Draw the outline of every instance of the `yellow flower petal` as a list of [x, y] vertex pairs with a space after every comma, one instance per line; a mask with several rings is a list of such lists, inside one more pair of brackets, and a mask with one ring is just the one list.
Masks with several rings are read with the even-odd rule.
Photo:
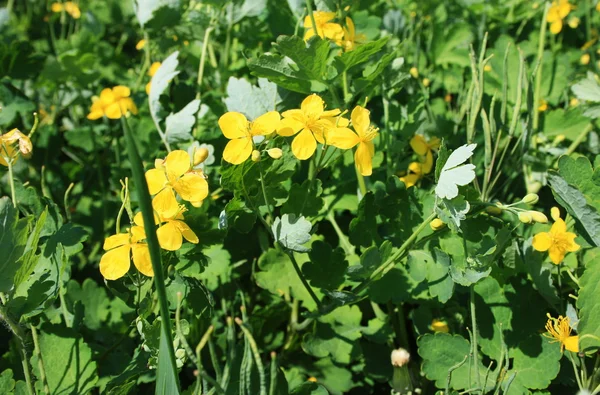
[[550, 260], [555, 264], [560, 264], [564, 259], [566, 252], [559, 247], [553, 244], [554, 245], [551, 245], [548, 251], [549, 253]]
[[580, 336], [576, 335], [574, 336], [570, 336], [565, 339], [563, 344], [568, 351], [575, 352], [579, 352], [579, 337]]
[[179, 210], [179, 205], [177, 201], [171, 187], [165, 188], [154, 197], [152, 201], [152, 205], [155, 211], [156, 211], [163, 217], [169, 218], [174, 216]]
[[147, 276], [150, 277], [154, 276], [149, 250], [147, 244], [138, 243], [131, 245], [132, 251], [132, 259], [134, 264], [138, 271]]
[[567, 229], [566, 224], [561, 218], [557, 218], [559, 219], [555, 221], [551, 228], [550, 233], [554, 235], [557, 235], [566, 233]]
[[425, 160], [422, 164], [422, 170], [424, 174], [428, 174], [432, 171], [433, 167], [433, 155], [431, 150], [428, 150], [425, 156]]
[[190, 172], [181, 177], [173, 186], [182, 199], [188, 201], [199, 201], [205, 199], [208, 195], [208, 184], [205, 178], [199, 174], [194, 172]]
[[165, 174], [163, 170], [156, 169], [152, 169], [145, 172], [145, 177], [149, 188], [149, 192], [151, 195], [155, 195], [163, 189], [167, 183], [167, 179]]
[[425, 156], [430, 150], [428, 145], [427, 142], [423, 136], [419, 135], [414, 135], [410, 141], [410, 145], [414, 152], [419, 155], [421, 156]]
[[150, 67], [147, 73], [148, 76], [152, 77], [157, 72], [161, 65], [161, 62], [154, 62]]
[[360, 142], [355, 153], [355, 162], [358, 169], [360, 173], [364, 176], [370, 176], [372, 173], [372, 160], [374, 149], [372, 142]]
[[179, 231], [185, 239], [189, 242], [196, 244], [200, 241], [199, 240], [197, 236], [193, 231], [185, 222], [181, 221], [173, 221], [176, 225], [177, 226]]
[[62, 12], [63, 8], [63, 5], [60, 3], [56, 2], [51, 5], [51, 11], [55, 13], [57, 13]]
[[141, 39], [136, 45], [136, 49], [138, 50], [142, 50], [145, 46], [146, 45], [146, 41], [145, 39]]
[[289, 110], [284, 113], [284, 118], [282, 119], [277, 127], [277, 133], [280, 135], [285, 137], [294, 135], [300, 131], [304, 126], [303, 122], [300, 121], [296, 118], [303, 117], [301, 110]]
[[418, 181], [421, 177], [419, 174], [416, 174], [412, 173], [414, 174], [409, 174], [403, 177], [400, 177], [400, 179], [405, 185], [407, 189], [414, 186]]
[[104, 254], [101, 259], [99, 265], [100, 271], [103, 277], [108, 280], [115, 280], [124, 276], [130, 268], [130, 248], [129, 243], [116, 248], [112, 249]]
[[170, 251], [175, 251], [181, 248], [183, 240], [182, 235], [174, 221], [170, 221], [157, 229], [157, 236], [160, 246], [164, 249]]
[[570, 232], [566, 232], [565, 237], [567, 240], [567, 251], [570, 252], [575, 252], [579, 250], [580, 249], [580, 245], [579, 245], [574, 241], [577, 236], [576, 234]]
[[99, 98], [100, 102], [105, 105], [108, 105], [114, 102], [116, 99], [114, 96], [112, 89], [108, 88], [106, 88], [101, 91]]
[[352, 148], [357, 145], [360, 141], [359, 136], [348, 128], [331, 128], [326, 134], [327, 140], [327, 144], [342, 149], [348, 149]]
[[353, 110], [351, 116], [352, 124], [355, 130], [360, 137], [364, 137], [365, 136], [370, 125], [370, 112], [366, 109], [360, 106], [356, 106]]
[[[137, 226], [132, 226], [130, 230], [131, 234], [131, 241], [132, 243], [136, 243], [145, 239], [146, 239], [146, 236], [144, 228], [141, 224]], [[143, 219], [141, 222], [143, 225]], [[140, 217], [141, 219], [141, 214]]]
[[96, 120], [103, 117], [104, 116], [104, 112], [101, 110], [95, 110], [97, 111], [92, 111], [87, 115], [87, 119], [92, 120]]
[[165, 159], [164, 164], [169, 181], [173, 182], [180, 177], [190, 170], [191, 166], [191, 159], [187, 151], [181, 150], [175, 150], [170, 152]]
[[252, 152], [253, 148], [252, 139], [248, 137], [244, 137], [230, 140], [227, 144], [223, 152], [223, 159], [228, 162], [235, 165], [239, 164], [243, 162], [248, 159]]
[[563, 24], [561, 20], [557, 20], [557, 21], [551, 23], [550, 28], [551, 33], [554, 34], [559, 34], [562, 29]]
[[106, 107], [105, 110], [105, 115], [110, 119], [120, 119], [122, 115], [121, 108], [118, 102], [114, 102]]
[[310, 130], [305, 129], [297, 135], [294, 139], [292, 143], [291, 148], [293, 153], [298, 159], [303, 160], [310, 158], [314, 153], [317, 147], [317, 143], [313, 135]]
[[314, 119], [320, 118], [323, 113], [324, 109], [324, 103], [322, 98], [315, 94], [312, 94], [304, 99], [301, 105], [301, 110], [305, 115]]
[[116, 247], [122, 246], [129, 243], [129, 234], [125, 233], [120, 233], [118, 234], [112, 235], [105, 239], [103, 247], [104, 250], [110, 250]]
[[131, 92], [129, 88], [125, 86], [119, 85], [120, 86], [115, 86], [112, 90], [114, 95], [119, 98], [123, 98], [128, 97], [130, 96]]
[[541, 232], [534, 236], [532, 243], [533, 248], [537, 251], [543, 252], [548, 250], [551, 247], [552, 243], [552, 239], [551, 235], [547, 232]]
[[551, 216], [555, 222], [561, 219], [560, 215], [560, 211], [558, 207], [552, 207], [551, 210]]
[[249, 135], [248, 128], [248, 122], [246, 118], [243, 114], [236, 112], [227, 112], [219, 118], [218, 123], [224, 136], [229, 139], [236, 139], [246, 137]]
[[281, 119], [280, 114], [276, 111], [272, 111], [264, 114], [259, 117], [252, 122], [252, 127], [249, 133], [254, 136], [259, 135], [267, 135], [273, 133], [279, 125]]

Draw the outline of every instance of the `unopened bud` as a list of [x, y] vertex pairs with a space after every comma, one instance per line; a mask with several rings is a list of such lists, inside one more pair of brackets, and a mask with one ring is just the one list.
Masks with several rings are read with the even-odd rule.
[[572, 98], [569, 103], [569, 104], [571, 107], [575, 107], [575, 106], [579, 105], [579, 100], [576, 98]]
[[391, 356], [391, 362], [393, 366], [397, 367], [401, 367], [405, 365], [409, 362], [410, 358], [410, 355], [408, 351], [402, 348], [398, 348], [398, 349], [392, 351]]
[[551, 210], [551, 217], [552, 217], [554, 221], [557, 221], [562, 218], [560, 216], [560, 211], [558, 207], [552, 207]]
[[535, 193], [530, 193], [523, 197], [522, 202], [526, 204], [532, 205], [536, 204], [539, 200], [539, 196]]
[[542, 213], [537, 211], [528, 211], [528, 214], [531, 215], [533, 221], [537, 223], [547, 223], [548, 221], [548, 219], [545, 214]]
[[581, 55], [580, 59], [580, 63], [583, 65], [588, 65], [590, 61], [590, 55], [586, 53], [582, 55]]
[[182, 359], [184, 358], [186, 354], [184, 349], [179, 349], [175, 351], [175, 357], [178, 359]]
[[490, 72], [492, 69], [491, 65], [487, 64], [484, 67], [484, 71], [486, 72]]
[[518, 219], [523, 223], [527, 224], [532, 222], [533, 220], [532, 216], [528, 213], [530, 212], [519, 212], [518, 215]]
[[253, 150], [252, 153], [251, 157], [252, 161], [256, 162], [260, 161], [261, 154], [260, 153], [258, 150]]
[[447, 323], [443, 321], [434, 318], [431, 324], [431, 329], [435, 332], [448, 333], [449, 331], [449, 327]]
[[419, 73], [417, 68], [416, 67], [412, 67], [409, 71], [410, 75], [415, 79], [419, 77]]
[[444, 226], [445, 228], [445, 223], [440, 219], [439, 218], [435, 218], [430, 222], [430, 226], [433, 231], [436, 231], [442, 229]]
[[282, 150], [279, 148], [273, 148], [267, 150], [267, 154], [272, 158], [274, 159], [278, 159], [281, 158], [282, 154]]
[[424, 78], [422, 81], [422, 82], [425, 87], [428, 87], [429, 86], [431, 82], [429, 78]]
[[485, 210], [488, 214], [495, 215], [501, 215], [502, 213], [502, 208], [497, 205], [495, 206], [487, 206], [485, 209]]
[[313, 376], [312, 376], [308, 378], [307, 381], [316, 383], [317, 382], [317, 378]]
[[567, 24], [568, 22], [569, 27], [573, 28], [571, 29], [575, 29], [579, 26], [580, 22], [580, 18], [574, 16], [570, 18], [569, 17]]
[[566, 136], [563, 134], [558, 134], [553, 141], [553, 145], [556, 146], [561, 143], [566, 139]]
[[195, 167], [196, 166], [202, 163], [208, 158], [209, 152], [207, 148], [204, 147], [197, 149], [194, 153], [193, 163]]

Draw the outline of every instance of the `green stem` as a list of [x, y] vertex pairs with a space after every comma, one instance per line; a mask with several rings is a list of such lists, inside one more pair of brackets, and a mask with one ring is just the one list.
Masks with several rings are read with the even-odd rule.
[[403, 256], [419, 235], [429, 224], [437, 216], [435, 212], [427, 217], [417, 228], [411, 235], [400, 247], [395, 253], [376, 269], [367, 280], [365, 280], [355, 288], [354, 293], [358, 294], [364, 290], [383, 273], [387, 272], [391, 266], [395, 264], [397, 259]]
[[363, 197], [367, 194], [367, 190], [364, 177], [360, 172], [357, 166], [355, 164], [355, 170], [357, 178], [357, 180], [360, 192], [361, 192], [361, 198]]
[[50, 394], [49, 385], [47, 380], [45, 368], [38, 339], [37, 330], [34, 325], [31, 325], [31, 329], [34, 346], [34, 350], [38, 357], [38, 366], [40, 373], [40, 378], [43, 384], [43, 389], [45, 394]]
[[274, 220], [274, 215], [271, 209], [271, 207], [269, 203], [265, 185], [264, 181], [264, 177], [261, 164], [262, 163], [258, 162], [259, 171], [260, 175], [260, 182], [263, 196], [265, 204], [269, 213], [270, 218], [270, 222]]
[[[538, 46], [537, 61], [538, 63], [536, 67], [534, 95], [533, 100], [533, 116], [532, 127], [534, 132], [538, 132], [539, 122], [539, 114], [538, 107], [540, 103], [540, 95], [543, 70], [542, 63], [545, 44], [547, 24], [546, 19], [550, 3], [546, 2], [543, 14], [540, 30], [540, 34]], [[536, 141], [532, 138], [532, 142]]]
[[275, 352], [271, 352], [271, 357], [270, 376], [270, 380], [269, 395], [275, 395], [276, 390], [277, 376], [277, 356]]
[[321, 310], [322, 306], [321, 302], [308, 282], [302, 272], [292, 252], [286, 251], [287, 255], [288, 255], [297, 274], [307, 291], [316, 304], [319, 311]]
[[267, 395], [266, 382], [266, 378], [264, 372], [264, 368], [258, 349], [256, 342], [248, 328], [244, 324], [241, 319], [236, 317], [235, 321], [240, 327], [249, 343], [256, 364], [259, 375], [260, 389], [260, 395]]
[[21, 359], [23, 371], [29, 394], [34, 395], [35, 393], [31, 376], [31, 370], [29, 364], [29, 359], [26, 350], [26, 339], [25, 334], [22, 329], [8, 314], [4, 306], [0, 304], [0, 321], [3, 321], [17, 338], [17, 346]]
[[172, 369], [174, 377], [177, 378], [177, 370], [171, 330], [171, 322], [166, 291], [165, 281], [161, 259], [161, 254], [156, 232], [156, 226], [154, 220], [154, 214], [142, 163], [131, 131], [125, 117], [121, 117], [121, 122], [126, 142], [127, 150], [134, 180], [136, 185], [139, 204], [142, 214], [149, 252], [154, 275], [154, 280], [159, 304], [160, 316], [162, 321], [161, 328], [168, 350], [168, 359], [171, 366], [163, 367]]
[[310, 0], [305, 0], [307, 11], [310, 17], [312, 25], [314, 32], [315, 35], [318, 35], [317, 25], [316, 22], [313, 12], [312, 5], [312, 1]]
[[341, 246], [344, 250], [346, 255], [352, 255], [356, 252], [354, 248], [348, 240], [346, 236], [341, 229], [335, 218], [333, 211], [331, 209], [327, 215], [327, 219], [330, 223], [334, 229], [338, 237]]
[[11, 191], [11, 195], [13, 204], [14, 209], [15, 208], [17, 207], [16, 192], [15, 193], [14, 177], [12, 163], [12, 159], [8, 158], [10, 159], [6, 161], [8, 168], [8, 173], [9, 183]]
[[207, 50], [210, 38], [210, 34], [214, 28], [210, 25], [206, 30], [204, 36], [199, 67], [197, 82], [198, 87], [198, 91], [195, 99], [200, 99], [201, 93], [201, 85], [203, 78], [204, 73]]
[[481, 390], [481, 383], [479, 369], [479, 361], [477, 357], [478, 353], [477, 327], [476, 316], [476, 312], [474, 287], [475, 286], [471, 285], [470, 290], [470, 311], [471, 315], [472, 335], [472, 350], [474, 365], [474, 370], [476, 378], [476, 384], [483, 394], [483, 390]]
[[345, 104], [347, 102], [349, 95], [348, 83], [347, 78], [347, 72], [345, 71], [344, 70], [342, 74], [343, 90], [344, 95], [343, 99]]

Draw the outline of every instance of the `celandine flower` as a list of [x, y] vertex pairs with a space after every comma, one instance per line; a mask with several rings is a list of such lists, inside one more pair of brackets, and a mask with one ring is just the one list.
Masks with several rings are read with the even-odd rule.
[[180, 150], [176, 150], [169, 153], [165, 159], [155, 161], [155, 169], [148, 170], [145, 174], [149, 189], [150, 195], [156, 195], [153, 199], [152, 204], [155, 211], [165, 218], [172, 218], [176, 216], [180, 209], [179, 205], [175, 196], [175, 191], [184, 200], [189, 202], [196, 206], [201, 204], [208, 194], [208, 184], [202, 172], [193, 170], [191, 160], [189, 155], [186, 151]]
[[142, 242], [146, 237], [143, 227], [139, 226], [132, 226], [127, 233], [119, 233], [105, 239], [103, 248], [106, 251], [100, 261], [100, 271], [104, 278], [108, 280], [115, 280], [124, 276], [129, 271], [131, 260], [139, 271], [146, 276], [154, 276], [147, 243]]
[[63, 10], [75, 19], [79, 19], [81, 16], [81, 12], [77, 4], [71, 1], [67, 1], [63, 3], [56, 2], [51, 5], [51, 10], [55, 13], [59, 13], [63, 11]]
[[413, 186], [423, 177], [424, 173], [422, 169], [422, 164], [418, 162], [411, 162], [408, 167], [407, 175], [399, 178], [405, 185], [407, 189]]
[[[325, 140], [324, 135], [329, 131], [336, 126], [336, 116], [341, 113], [339, 109], [324, 111], [324, 102], [317, 94], [312, 94], [303, 100], [300, 109], [289, 110], [282, 113], [283, 118], [276, 132], [282, 136], [292, 136], [298, 134], [292, 142], [291, 148], [293, 153], [296, 158], [303, 160], [310, 158], [314, 153], [317, 147], [317, 142], [324, 144]], [[340, 116], [338, 125], [344, 127], [348, 125], [348, 121]]]
[[[326, 38], [337, 42], [341, 42], [344, 33], [341, 24], [330, 22], [336, 17], [336, 12], [314, 11], [313, 15], [316, 25], [317, 34], [322, 38]], [[315, 32], [311, 16], [309, 15], [304, 18], [304, 26], [306, 30], [304, 36], [304, 40], [307, 41], [316, 34]]]
[[550, 30], [552, 34], [558, 34], [562, 30], [563, 24], [563, 20], [567, 17], [571, 10], [572, 6], [568, 0], [554, 0], [552, 4], [548, 11], [547, 18], [547, 22], [550, 23]]
[[[155, 217], [156, 223], [160, 225], [157, 231], [157, 237], [161, 248], [170, 251], [175, 251], [181, 248], [184, 239], [194, 244], [196, 244], [200, 241], [194, 231], [183, 221], [184, 219], [183, 213], [185, 210], [185, 206], [180, 206], [178, 212], [172, 217], [164, 217], [159, 214], [158, 217]], [[144, 223], [141, 211], [134, 216], [134, 223], [139, 226], [143, 227]]]
[[422, 135], [414, 135], [410, 142], [410, 145], [414, 152], [419, 155], [422, 166], [422, 172], [426, 174], [430, 173], [433, 167], [433, 152], [439, 148], [440, 144], [440, 139], [436, 137], [431, 138], [427, 141]]
[[356, 34], [354, 23], [350, 17], [346, 17], [345, 27], [343, 28], [344, 33], [342, 42], [342, 46], [345, 51], [350, 51], [355, 49], [357, 45], [363, 44], [366, 40], [366, 36], [363, 34]]
[[227, 112], [219, 118], [218, 123], [224, 136], [230, 140], [225, 147], [223, 154], [223, 159], [228, 162], [235, 165], [240, 164], [249, 158], [254, 148], [253, 136], [265, 136], [274, 132], [280, 120], [280, 114], [276, 111], [270, 111], [251, 122], [242, 114], [237, 112]]
[[577, 335], [571, 336], [571, 332], [570, 319], [567, 317], [559, 316], [558, 318], [554, 318], [547, 314], [548, 320], [545, 326], [547, 332], [542, 335], [553, 340], [550, 342], [560, 342], [561, 352], [566, 348], [568, 350], [574, 352], [579, 352], [579, 336]]
[[28, 159], [31, 156], [33, 148], [30, 138], [15, 128], [5, 134], [0, 136], [0, 164], [4, 166], [8, 166], [8, 161], [16, 161], [20, 155]]
[[449, 327], [447, 323], [443, 321], [437, 319], [433, 319], [431, 324], [430, 326], [431, 330], [435, 332], [448, 333], [449, 331]]
[[372, 174], [372, 161], [374, 154], [374, 145], [372, 141], [378, 134], [378, 129], [370, 125], [370, 112], [366, 109], [360, 106], [356, 106], [352, 112], [351, 116], [352, 126], [356, 133], [345, 127], [339, 127], [329, 130], [326, 135], [328, 144], [341, 149], [349, 149], [358, 146], [355, 155], [355, 163], [360, 173], [364, 176], [368, 176]]
[[99, 97], [93, 97], [92, 100], [93, 103], [87, 118], [91, 120], [95, 120], [105, 116], [110, 119], [118, 119], [130, 112], [134, 115], [138, 113], [138, 109], [132, 99], [129, 97], [131, 93], [129, 88], [124, 86], [117, 86], [112, 89], [108, 88], [103, 89]]
[[541, 232], [534, 236], [532, 245], [535, 250], [542, 252], [548, 251], [551, 261], [555, 264], [560, 264], [564, 259], [567, 252], [574, 252], [578, 251], [580, 247], [574, 240], [577, 236], [576, 234], [567, 231], [566, 223], [560, 217], [560, 213], [558, 207], [553, 207], [551, 210], [551, 215], [555, 222], [552, 226], [549, 232]]

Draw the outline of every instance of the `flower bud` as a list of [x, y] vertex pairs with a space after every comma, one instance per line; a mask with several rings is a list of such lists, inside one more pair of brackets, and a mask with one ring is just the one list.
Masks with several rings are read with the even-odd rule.
[[279, 148], [273, 148], [267, 150], [267, 154], [272, 158], [274, 159], [278, 159], [281, 158], [282, 154], [282, 150]]
[[571, 107], [575, 107], [575, 106], [579, 105], [579, 100], [576, 98], [572, 98], [569, 103], [569, 104]]
[[495, 215], [501, 215], [502, 213], [502, 208], [498, 206], [487, 206], [485, 209], [485, 210], [488, 214]]
[[584, 65], [588, 65], [590, 61], [590, 55], [586, 53], [582, 55], [581, 54], [580, 60], [580, 64]]
[[545, 214], [541, 213], [542, 212], [534, 211], [533, 210], [527, 212], [532, 218], [533, 221], [537, 223], [547, 223], [548, 221], [548, 219]]
[[563, 134], [558, 134], [553, 141], [552, 145], [556, 146], [561, 143], [566, 139], [566, 136]]
[[422, 81], [422, 82], [425, 87], [428, 87], [429, 86], [431, 82], [429, 78], [424, 78]]
[[449, 331], [449, 327], [447, 323], [443, 321], [437, 319], [433, 319], [431, 325], [431, 330], [435, 332], [448, 333]]
[[415, 79], [419, 77], [419, 73], [417, 68], [416, 67], [412, 67], [409, 71], [410, 75]]
[[562, 218], [560, 216], [560, 211], [558, 207], [552, 207], [551, 210], [551, 217], [552, 217], [554, 221], [557, 221]]
[[179, 349], [175, 351], [175, 357], [178, 359], [183, 359], [186, 355], [186, 354], [184, 349]]
[[575, 29], [579, 26], [580, 22], [580, 18], [576, 17], [577, 16], [573, 16], [569, 18], [567, 22], [570, 28]]
[[486, 72], [490, 72], [492, 69], [491, 65], [487, 64], [484, 67], [484, 71]]
[[442, 229], [444, 226], [445, 228], [445, 223], [440, 219], [439, 218], [435, 218], [430, 222], [430, 226], [433, 231], [436, 231]]
[[206, 160], [209, 155], [209, 152], [207, 148], [203, 147], [198, 149], [194, 152], [193, 165], [196, 166], [202, 163]]
[[532, 222], [533, 220], [532, 216], [528, 213], [530, 212], [519, 212], [518, 215], [518, 219], [523, 223], [527, 224]]
[[539, 200], [539, 196], [537, 194], [533, 193], [528, 193], [522, 200], [522, 202], [526, 204], [532, 205], [536, 204]]
[[261, 157], [260, 151], [256, 150], [253, 150], [252, 153], [251, 157], [252, 161], [256, 162], [260, 161], [260, 157]]
[[312, 376], [308, 378], [307, 381], [315, 383], [317, 382], [317, 378], [313, 376]]
[[391, 356], [391, 362], [393, 366], [397, 367], [401, 367], [405, 365], [409, 362], [410, 358], [410, 355], [408, 351], [402, 348], [398, 348], [398, 349], [392, 351]]

